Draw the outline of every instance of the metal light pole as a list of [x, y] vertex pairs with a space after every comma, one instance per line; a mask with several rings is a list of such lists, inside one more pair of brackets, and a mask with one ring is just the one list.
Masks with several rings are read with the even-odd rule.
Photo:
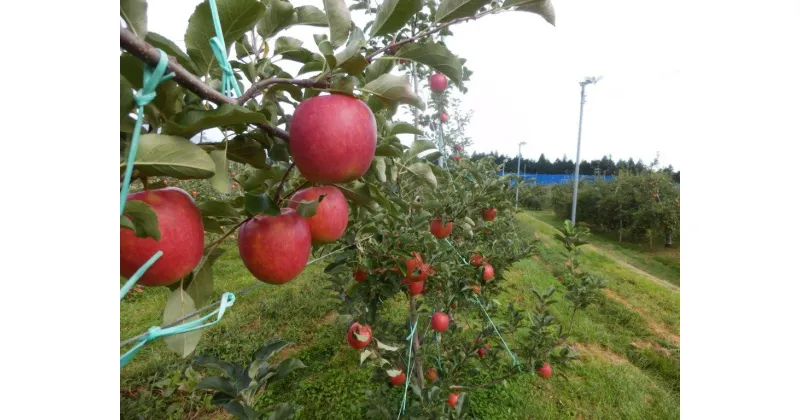
[[572, 224], [576, 225], [576, 214], [578, 190], [579, 178], [580, 150], [583, 112], [585, 101], [585, 87], [589, 84], [596, 84], [601, 78], [587, 77], [584, 81], [580, 82], [581, 90], [581, 98], [579, 120], [579, 124], [577, 148], [575, 168], [574, 179], [572, 203], [571, 220]]
[[[518, 166], [517, 171], [518, 179], [520, 176], [521, 154], [521, 148], [522, 146], [528, 144], [525, 142], [520, 142], [519, 144], [518, 157]], [[519, 191], [520, 183], [521, 183], [519, 179], [517, 181], [516, 197], [515, 202], [515, 210], [517, 209], [518, 205]]]

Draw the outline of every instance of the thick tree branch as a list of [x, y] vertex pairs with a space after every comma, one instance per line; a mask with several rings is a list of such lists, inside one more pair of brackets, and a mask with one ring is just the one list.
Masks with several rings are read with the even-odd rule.
[[422, 32], [415, 36], [396, 42], [391, 43], [391, 44], [379, 49], [366, 57], [370, 62], [373, 58], [389, 49], [390, 47], [397, 48], [408, 43], [414, 42], [417, 40], [438, 32], [447, 27], [455, 24], [465, 22], [469, 20], [477, 19], [486, 15], [500, 12], [507, 9], [497, 8], [495, 9], [490, 9], [472, 16], [459, 18], [442, 24]]
[[[181, 66], [174, 57], [169, 57], [167, 69], [176, 75], [173, 80], [180, 85], [188, 89], [199, 96], [218, 105], [224, 104], [239, 105], [235, 99], [230, 98], [208, 86], [190, 72]], [[130, 30], [120, 27], [121, 33], [120, 43], [121, 47], [144, 62], [152, 66], [156, 66], [160, 59], [160, 54], [158, 50], [148, 43], [134, 35]], [[257, 124], [257, 126], [271, 135], [282, 139], [289, 142], [289, 133], [282, 129], [264, 124]]]
[[289, 84], [302, 87], [309, 87], [321, 89], [325, 89], [330, 87], [329, 83], [325, 81], [316, 81], [309, 79], [298, 79], [276, 78], [269, 79], [260, 81], [254, 84], [236, 100], [239, 105], [246, 103], [250, 99], [258, 95], [263, 90], [274, 84]]

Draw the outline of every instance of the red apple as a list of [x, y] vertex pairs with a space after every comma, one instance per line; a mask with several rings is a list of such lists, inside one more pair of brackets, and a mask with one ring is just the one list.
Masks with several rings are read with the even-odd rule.
[[479, 358], [484, 358], [486, 354], [486, 349], [485, 351], [484, 347], [479, 347], [477, 351], [477, 354]]
[[445, 112], [441, 112], [439, 118], [440, 116], [440, 121], [443, 123], [447, 123], [449, 119], [449, 115]]
[[471, 287], [473, 288], [472, 289], [475, 294], [480, 294], [481, 288], [480, 286], [476, 285]]
[[409, 295], [412, 296], [416, 296], [422, 294], [424, 289], [424, 281], [420, 281], [416, 282], [409, 282], [408, 286], [409, 290]]
[[434, 331], [441, 332], [439, 333], [446, 331], [449, 325], [449, 316], [442, 312], [436, 312], [433, 316], [431, 322], [431, 327]]
[[[350, 346], [356, 349], [363, 349], [371, 342], [372, 338], [372, 331], [370, 326], [366, 325], [362, 325], [356, 322], [350, 326], [347, 335], [347, 340]], [[361, 341], [355, 334], [361, 335], [367, 337], [366, 341]]]
[[367, 105], [362, 101], [353, 97], [341, 94], [333, 94], [314, 97], [303, 101], [296, 109], [290, 124], [290, 136], [289, 147], [291, 155], [300, 173], [310, 182], [328, 184], [349, 182], [360, 178], [369, 168], [375, 153], [377, 142], [377, 127], [374, 115]]
[[359, 270], [353, 272], [353, 277], [356, 282], [360, 283], [366, 280], [368, 276], [368, 275], [367, 271], [363, 269], [359, 269]]
[[450, 393], [448, 397], [448, 405], [449, 405], [454, 408], [456, 406], [459, 399], [459, 393]]
[[322, 195], [326, 195], [318, 205], [316, 215], [306, 219], [310, 229], [312, 238], [312, 244], [316, 245], [332, 243], [339, 239], [344, 233], [348, 225], [349, 209], [346, 199], [340, 190], [334, 186], [324, 186], [304, 189], [299, 191], [292, 196], [289, 207], [296, 209], [301, 200], [310, 201], [315, 201]]
[[539, 376], [545, 379], [549, 378], [552, 374], [552, 368], [550, 364], [548, 363], [544, 363], [541, 367], [537, 368], [536, 371], [538, 375]]
[[144, 191], [127, 195], [127, 201], [141, 201], [151, 206], [158, 218], [158, 224], [161, 237], [159, 242], [152, 238], [140, 238], [135, 236], [134, 231], [124, 228], [120, 228], [120, 274], [126, 278], [130, 277], [159, 250], [164, 253], [144, 274], [138, 281], [139, 286], [162, 286], [174, 283], [188, 274], [195, 268], [202, 258], [204, 246], [204, 231], [201, 213], [191, 196], [183, 190], [175, 187], [167, 187], [161, 189]]
[[484, 208], [482, 211], [482, 217], [484, 221], [493, 221], [495, 218], [497, 214], [497, 210], [493, 208]]
[[438, 379], [438, 372], [436, 368], [431, 367], [426, 371], [425, 376], [430, 382], [436, 382]]
[[416, 252], [412, 252], [413, 257], [405, 261], [406, 267], [406, 275], [403, 282], [407, 284], [411, 282], [420, 282], [426, 280], [430, 274], [435, 274], [435, 272], [430, 265], [424, 263], [420, 254]]
[[240, 255], [244, 264], [257, 279], [263, 282], [273, 284], [283, 284], [291, 280], [301, 273], [307, 264], [311, 249], [311, 233], [307, 221], [291, 208], [284, 208], [278, 216], [259, 215], [248, 221], [240, 228], [238, 238], [238, 246]]
[[461, 157], [460, 155], [454, 155], [453, 159], [458, 162], [459, 160], [460, 162]]
[[485, 258], [484, 258], [478, 254], [473, 254], [470, 259], [470, 264], [475, 267], [479, 267], [484, 264], [486, 263], [486, 262]]
[[443, 225], [440, 218], [436, 218], [431, 221], [430, 227], [430, 231], [436, 238], [441, 239], [445, 238], [449, 236], [453, 228], [452, 222], [448, 222]]
[[434, 73], [430, 78], [429, 83], [431, 90], [435, 92], [442, 92], [446, 89], [447, 85], [447, 77], [440, 73]]
[[406, 380], [406, 375], [403, 371], [399, 374], [394, 376], [390, 376], [390, 381], [393, 386], [399, 386], [404, 384]]
[[461, 151], [463, 150], [463, 146], [461, 145], [456, 145], [455, 148], [457, 151]]
[[483, 280], [486, 281], [492, 280], [494, 277], [494, 272], [493, 267], [489, 264], [488, 263], [484, 265], [483, 272]]

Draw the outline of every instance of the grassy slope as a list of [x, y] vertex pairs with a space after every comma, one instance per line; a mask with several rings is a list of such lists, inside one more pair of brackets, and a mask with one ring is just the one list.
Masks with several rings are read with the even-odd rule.
[[[679, 343], [674, 342], [679, 330], [679, 294], [616, 266], [608, 257], [588, 252], [583, 258], [585, 269], [608, 279], [613, 296], [579, 314], [572, 334], [583, 359], [572, 366], [563, 378], [556, 375], [546, 382], [533, 375], [517, 375], [503, 385], [470, 391], [471, 413], [478, 418], [504, 419], [537, 418], [628, 418], [679, 419]], [[359, 368], [357, 355], [343, 343], [344, 327], [337, 324], [331, 313], [337, 304], [324, 289], [326, 282], [319, 264], [308, 269], [297, 279], [281, 287], [266, 286], [239, 298], [220, 323], [206, 331], [196, 353], [216, 355], [241, 364], [267, 339], [276, 337], [297, 342], [289, 352], [309, 366], [267, 392], [259, 403], [264, 406], [283, 401], [294, 401], [306, 407], [299, 418], [316, 419], [362, 418], [367, 403], [364, 391], [370, 387], [371, 369]], [[223, 417], [218, 410], [213, 414], [205, 394], [154, 388], [158, 381], [181, 383], [180, 374], [188, 363], [169, 352], [162, 341], [149, 344], [121, 373], [121, 406], [123, 418], [166, 418], [168, 410], [185, 411], [184, 417]], [[507, 274], [507, 289], [498, 299], [504, 302], [512, 300], [521, 308], [533, 302], [530, 286], [541, 290], [559, 283], [552, 273], [563, 263], [545, 225], [528, 214], [520, 214], [520, 228], [533, 235], [535, 228], [543, 241], [537, 248], [537, 257], [519, 262]], [[121, 305], [121, 337], [128, 337], [159, 323], [166, 296], [166, 290], [149, 289], [140, 294], [132, 293]], [[225, 244], [230, 249], [214, 266], [217, 294], [249, 285], [254, 281], [239, 260], [233, 242]], [[389, 316], [402, 317], [406, 306], [406, 297], [399, 295], [387, 305]], [[396, 388], [387, 404], [392, 413], [398, 408], [402, 390]], [[569, 319], [567, 304], [562, 302], [554, 308], [561, 320]]]

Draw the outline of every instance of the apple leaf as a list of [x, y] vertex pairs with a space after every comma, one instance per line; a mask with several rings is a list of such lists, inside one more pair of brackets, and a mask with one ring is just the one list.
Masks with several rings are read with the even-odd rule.
[[395, 369], [390, 369], [392, 370], [387, 370], [387, 374], [391, 377], [394, 377], [399, 375], [403, 372], [402, 371]]
[[303, 49], [302, 47], [303, 41], [295, 38], [282, 36], [275, 41], [275, 45], [274, 52], [275, 55], [282, 54], [289, 51], [299, 51]]
[[265, 13], [262, 19], [258, 22], [257, 29], [258, 33], [264, 38], [270, 38], [281, 30], [286, 28], [290, 25], [294, 12], [294, 8], [290, 2], [282, 0], [267, 0]]
[[121, 227], [133, 230], [136, 236], [140, 238], [145, 238], [150, 237], [157, 241], [161, 238], [160, 234], [158, 218], [157, 214], [151, 206], [143, 201], [135, 200], [131, 200], [126, 202], [124, 214], [121, 218]]
[[417, 140], [412, 143], [411, 147], [407, 150], [407, 160], [417, 156], [426, 151], [433, 150], [437, 149], [437, 146], [432, 142], [428, 140]]
[[412, 90], [409, 85], [408, 77], [404, 75], [384, 74], [360, 88], [363, 91], [377, 96], [385, 101], [396, 102], [411, 105], [421, 110], [425, 110], [425, 104]]
[[136, 106], [134, 98], [133, 88], [129, 81], [122, 75], [120, 75], [120, 121], [124, 121], [130, 119], [128, 116], [134, 109]]
[[175, 57], [178, 63], [195, 75], [199, 75], [200, 72], [195, 65], [189, 56], [172, 41], [165, 37], [155, 32], [148, 32], [145, 41], [146, 41], [153, 46], [162, 50], [171, 57]]
[[144, 39], [147, 34], [147, 4], [146, 0], [120, 0], [120, 15], [125, 21], [129, 29], [138, 37]]
[[[235, 162], [244, 163], [259, 169], [268, 168], [266, 161], [266, 154], [263, 146], [253, 138], [239, 135], [227, 141], [227, 159]], [[200, 146], [209, 151], [216, 150], [225, 150], [226, 146], [226, 141]]]
[[330, 41], [334, 48], [338, 48], [343, 45], [347, 40], [351, 25], [351, 18], [349, 9], [343, 0], [322, 0], [330, 29]]
[[318, 204], [325, 198], [325, 194], [319, 196], [318, 200], [301, 200], [297, 205], [296, 211], [300, 216], [304, 218], [308, 218], [312, 217], [316, 215]]
[[213, 272], [212, 268], [213, 260], [209, 257], [206, 261], [193, 275], [191, 281], [183, 288], [198, 306], [204, 305], [212, 296], [214, 292]]
[[305, 63], [297, 73], [298, 76], [310, 72], [321, 71], [323, 67], [323, 61], [310, 61]]
[[163, 133], [169, 135], [174, 135], [189, 138], [206, 129], [242, 124], [267, 124], [269, 122], [264, 114], [259, 112], [253, 111], [245, 107], [229, 104], [223, 104], [215, 109], [207, 111], [196, 109], [190, 109], [176, 116], [172, 121], [168, 121], [163, 128]]
[[339, 64], [337, 65], [351, 75], [360, 75], [367, 66], [369, 64], [361, 53], [361, 49], [367, 44], [363, 32], [358, 27], [354, 27], [346, 46], [341, 52], [335, 55], [335, 62]]
[[443, 156], [441, 152], [437, 151], [427, 154], [423, 157], [424, 159], [430, 162], [433, 162], [437, 160], [442, 156]]
[[323, 11], [316, 7], [310, 5], [306, 5], [295, 8], [295, 10], [290, 25], [305, 25], [319, 27], [328, 27], [328, 18]]
[[222, 227], [218, 221], [214, 219], [207, 217], [203, 217], [203, 223], [204, 231], [209, 232], [219, 233], [223, 233]]
[[372, 163], [372, 167], [379, 181], [383, 183], [387, 182], [386, 171], [386, 163], [383, 157], [379, 156], [375, 156]]
[[449, 79], [460, 85], [462, 77], [462, 63], [459, 58], [443, 45], [435, 43], [410, 43], [403, 46], [395, 55], [396, 58], [401, 58], [413, 61], [430, 67], [445, 75]]
[[396, 347], [389, 346], [375, 339], [376, 342], [379, 349], [389, 351], [396, 351], [400, 348]]
[[240, 215], [238, 211], [228, 202], [215, 200], [207, 200], [199, 203], [198, 206], [200, 209], [203, 217], [228, 218], [238, 218]]
[[254, 216], [259, 214], [276, 215], [282, 214], [280, 209], [270, 198], [267, 192], [260, 194], [245, 193], [244, 198], [244, 203], [245, 209], [248, 215]]
[[[215, 164], [211, 157], [201, 148], [185, 138], [167, 135], [151, 134], [145, 134], [140, 136], [138, 149], [133, 166], [145, 176], [167, 176], [182, 179], [204, 179], [211, 178], [215, 172]], [[119, 168], [123, 171], [128, 162], [123, 161]]]
[[365, 350], [361, 353], [360, 358], [360, 364], [364, 364], [362, 363], [373, 353], [369, 350]]
[[435, 188], [437, 187], [437, 180], [429, 164], [419, 162], [411, 165], [408, 169], [416, 176], [424, 181], [432, 187]]
[[382, 367], [386, 364], [390, 364], [392, 363], [387, 360], [382, 358], [380, 360], [380, 366]]
[[342, 191], [343, 195], [354, 202], [359, 205], [370, 205], [373, 201], [368, 185], [357, 181], [343, 186], [338, 184], [336, 186]]
[[466, 413], [468, 409], [469, 398], [469, 394], [467, 393], [461, 393], [459, 396], [457, 403], [455, 408], [458, 415], [461, 416], [461, 413]]
[[411, 124], [403, 122], [400, 122], [393, 125], [390, 130], [390, 135], [407, 134], [411, 134], [424, 135], [424, 131], [420, 129]]
[[376, 149], [375, 156], [379, 156], [394, 157], [399, 158], [403, 156], [403, 152], [390, 144], [380, 144]]
[[223, 194], [229, 194], [230, 192], [229, 175], [227, 170], [227, 166], [226, 152], [223, 150], [215, 150], [210, 152], [210, 155], [215, 164], [215, 173], [210, 181], [211, 187]]
[[[190, 17], [184, 39], [188, 55], [196, 65], [203, 75], [207, 75], [214, 65], [219, 72], [219, 67], [210, 44], [209, 40], [216, 36], [210, 8], [208, 0], [198, 5]], [[225, 43], [225, 51], [226, 55], [235, 41], [241, 38], [245, 33], [253, 28], [266, 12], [265, 4], [258, 0], [217, 0], [216, 5]]]
[[490, 3], [492, 0], [442, 0], [440, 3], [438, 8], [435, 13], [435, 23], [444, 23], [458, 18], [472, 16], [482, 7]]
[[505, 7], [513, 6], [511, 10], [521, 11], [533, 13], [541, 16], [547, 22], [554, 26], [555, 26], [555, 11], [551, 0], [508, 0], [502, 5]]
[[418, 12], [422, 9], [423, 4], [422, 0], [385, 0], [378, 8], [374, 23], [372, 29], [371, 36], [378, 36], [392, 33], [399, 30]]
[[393, 60], [389, 59], [376, 59], [366, 67], [365, 78], [365, 82], [368, 83], [376, 79], [382, 75], [387, 73], [392, 70], [393, 64]]
[[[170, 323], [196, 310], [196, 306], [192, 298], [187, 292], [180, 288], [178, 288], [169, 295], [164, 311], [164, 324]], [[202, 333], [202, 329], [164, 337], [164, 341], [168, 348], [182, 357], [186, 357], [193, 352], [200, 340]], [[186, 322], [190, 322], [200, 318], [196, 315], [186, 320]]]

